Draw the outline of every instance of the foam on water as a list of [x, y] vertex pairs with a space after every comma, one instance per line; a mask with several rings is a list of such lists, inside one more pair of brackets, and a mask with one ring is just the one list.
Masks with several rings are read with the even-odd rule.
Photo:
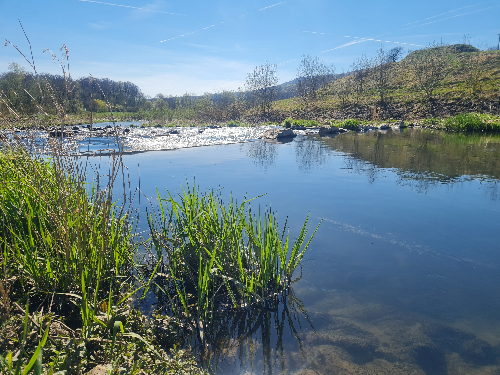
[[[124, 145], [127, 151], [135, 152], [140, 151], [165, 150], [193, 147], [227, 144], [241, 143], [256, 140], [266, 131], [275, 126], [257, 126], [255, 127], [234, 127], [212, 128], [193, 128], [189, 127], [173, 128], [133, 128], [124, 139]], [[172, 130], [176, 130], [177, 134], [171, 134]]]

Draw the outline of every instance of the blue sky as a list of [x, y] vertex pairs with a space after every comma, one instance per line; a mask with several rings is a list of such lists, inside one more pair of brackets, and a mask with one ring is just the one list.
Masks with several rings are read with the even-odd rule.
[[[278, 75], [281, 83], [295, 78], [301, 55], [309, 54], [335, 66], [338, 73], [347, 70], [354, 59], [362, 55], [372, 56], [381, 44], [387, 49], [400, 45], [407, 49], [416, 49], [435, 41], [453, 44], [462, 43], [466, 34], [472, 45], [483, 47], [497, 45], [500, 31], [500, 1], [442, 1], [438, 0], [402, 1], [387, 0], [379, 1], [354, 0], [345, 2], [322, 0], [261, 0], [237, 1], [221, 0], [211, 1], [117, 0], [101, 1], [79, 0], [0, 0], [0, 38], [9, 40], [29, 55], [29, 48], [18, 22], [20, 19], [31, 42], [38, 71], [59, 74], [61, 70], [43, 50], [49, 48], [55, 52], [65, 43], [69, 48], [71, 75], [76, 78], [90, 74], [95, 77], [134, 82], [147, 95], [181, 95], [186, 92], [199, 94], [243, 87], [247, 73], [267, 61], [278, 66]], [[0, 46], [0, 72], [7, 71], [9, 63], [14, 62], [28, 66], [12, 46]]]

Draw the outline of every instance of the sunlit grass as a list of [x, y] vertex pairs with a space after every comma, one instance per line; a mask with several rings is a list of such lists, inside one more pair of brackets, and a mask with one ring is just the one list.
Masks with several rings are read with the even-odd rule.
[[226, 205], [215, 192], [201, 193], [195, 185], [184, 190], [177, 196], [169, 194], [164, 198], [159, 197], [160, 203], [160, 212], [155, 216], [151, 212], [148, 219], [157, 260], [163, 260], [161, 273], [165, 275], [165, 282], [157, 285], [170, 301], [175, 314], [184, 316], [193, 321], [201, 320], [205, 324], [217, 314], [228, 309], [236, 309], [263, 302], [269, 297], [286, 289], [290, 284], [294, 272], [304, 255], [317, 228], [307, 241], [307, 218], [295, 242], [291, 242], [285, 226], [280, 230], [274, 213], [269, 209], [254, 214], [249, 205], [250, 201], [246, 200], [239, 204], [231, 198]]

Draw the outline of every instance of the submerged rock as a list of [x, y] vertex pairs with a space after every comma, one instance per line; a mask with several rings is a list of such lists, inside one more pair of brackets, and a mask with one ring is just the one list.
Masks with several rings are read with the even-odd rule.
[[66, 137], [74, 135], [73, 134], [73, 133], [69, 131], [65, 131], [61, 132], [60, 130], [52, 130], [49, 132], [49, 136], [52, 137], [61, 137], [62, 134], [62, 137]]
[[339, 132], [339, 128], [335, 126], [327, 126], [329, 125], [320, 127], [319, 131], [319, 135], [322, 136], [327, 135], [334, 134]]
[[274, 139], [289, 138], [294, 137], [297, 135], [290, 129], [270, 129], [265, 132], [261, 137], [263, 139]]

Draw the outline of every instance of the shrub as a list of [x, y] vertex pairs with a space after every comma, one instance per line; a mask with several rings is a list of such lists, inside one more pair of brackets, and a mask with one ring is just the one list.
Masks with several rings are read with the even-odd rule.
[[475, 113], [462, 113], [446, 119], [444, 122], [445, 129], [451, 131], [464, 131], [468, 132], [475, 131], [500, 131], [500, 123], [496, 117], [490, 115]]
[[319, 122], [315, 120], [303, 120], [288, 118], [284, 121], [283, 125], [285, 128], [289, 128], [293, 126], [316, 127], [320, 126]]
[[339, 127], [346, 129], [353, 130], [357, 130], [358, 127], [361, 123], [362, 122], [356, 119], [347, 119], [343, 121], [342, 120], [339, 124]]
[[228, 127], [238, 127], [242, 126], [242, 123], [238, 121], [232, 120], [233, 121], [229, 121], [227, 124]]
[[427, 118], [422, 121], [423, 125], [426, 126], [438, 125], [441, 121], [440, 119], [436, 118]]

